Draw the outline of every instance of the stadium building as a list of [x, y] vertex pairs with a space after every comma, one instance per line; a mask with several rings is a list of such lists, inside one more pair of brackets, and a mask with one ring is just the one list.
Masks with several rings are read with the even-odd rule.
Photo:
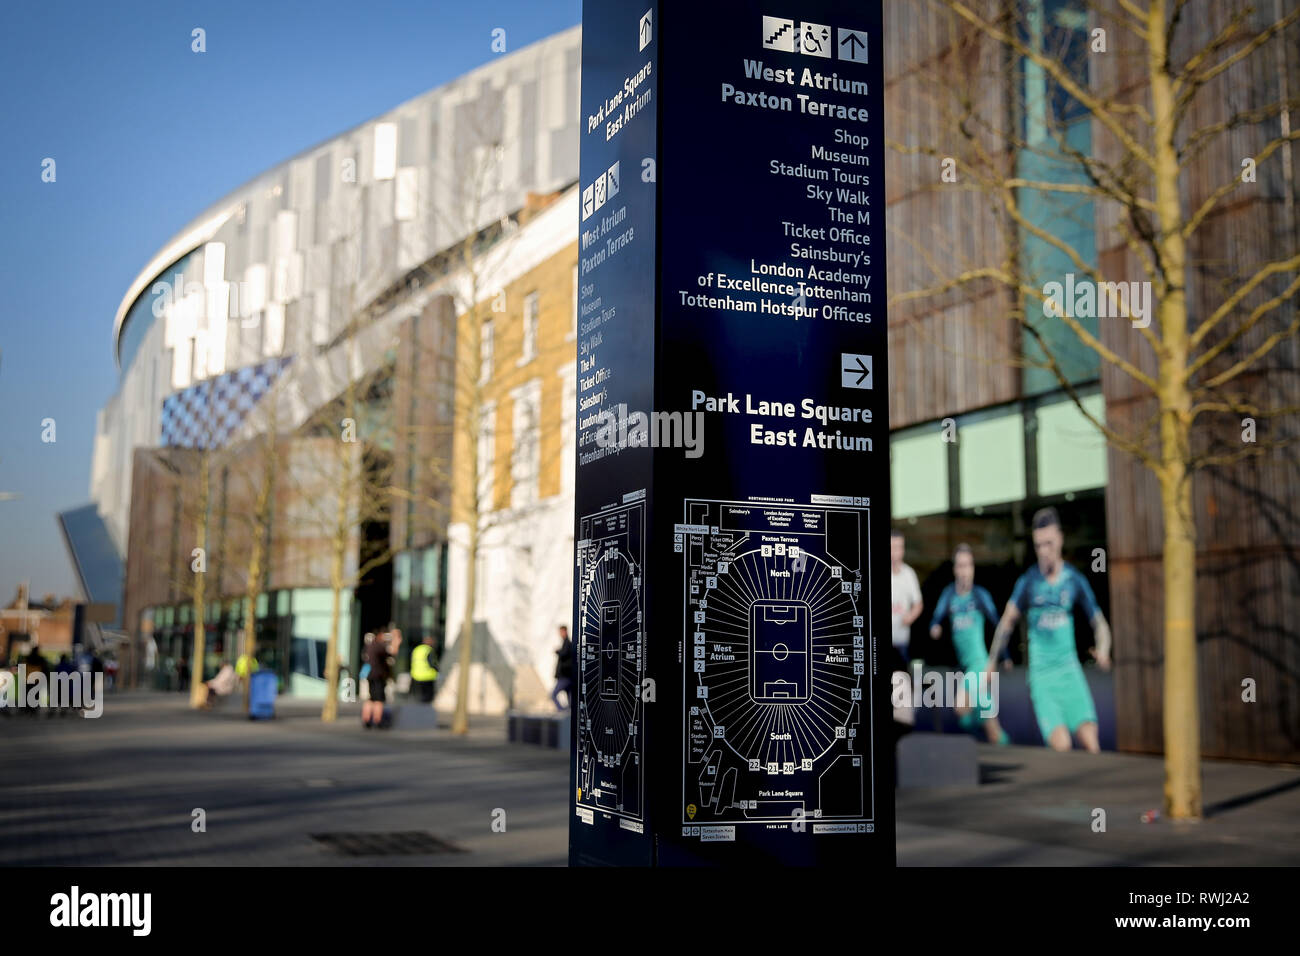
[[[63, 526], [75, 563], [107, 540], [122, 571], [122, 625], [136, 648], [156, 647], [157, 669], [144, 675], [145, 653], [134, 654], [134, 677], [170, 685], [192, 642], [195, 568], [205, 567], [208, 671], [235, 654], [248, 594], [256, 603], [258, 654], [294, 694], [321, 695], [334, 580], [332, 503], [346, 482], [347, 535], [342, 572], [347, 593], [339, 623], [343, 666], [356, 675], [360, 635], [395, 620], [405, 631], [404, 655], [427, 631], [443, 645], [458, 632], [454, 594], [464, 565], [449, 542], [459, 516], [452, 511], [451, 429], [466, 400], [458, 386], [457, 315], [473, 306], [491, 317], [486, 334], [502, 364], [487, 384], [493, 418], [480, 424], [504, 449], [491, 460], [502, 481], [491, 500], [517, 520], [540, 521], [560, 493], [558, 423], [548, 434], [537, 415], [560, 415], [561, 397], [572, 387], [573, 361], [552, 362], [556, 344], [571, 340], [576, 252], [580, 31], [575, 27], [505, 56], [281, 163], [220, 200], [167, 240], [126, 289], [112, 327], [111, 347], [120, 372], [117, 392], [99, 414], [91, 478], [92, 505]], [[548, 646], [557, 624], [567, 623], [568, 565], [552, 559], [572, 533], [563, 522], [536, 550], [539, 584], [563, 597], [547, 604], [546, 619], [524, 613], [532, 601], [515, 602], [522, 619], [481, 625], [475, 667], [500, 677], [475, 689], [501, 707], [518, 687], [549, 688]], [[377, 476], [396, 487], [401, 505], [372, 514]], [[523, 424], [543, 430], [540, 442], [514, 440]], [[479, 557], [489, 571], [502, 565], [487, 541]], [[523, 445], [533, 451], [513, 464], [507, 449]], [[511, 587], [533, 588], [511, 565]], [[339, 424], [351, 410], [352, 435]]]

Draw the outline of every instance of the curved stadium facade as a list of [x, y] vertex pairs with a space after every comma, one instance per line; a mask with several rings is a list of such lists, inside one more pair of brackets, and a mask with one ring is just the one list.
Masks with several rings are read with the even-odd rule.
[[[133, 447], [166, 445], [178, 436], [168, 411], [194, 385], [233, 376], [262, 380], [275, 374], [274, 365], [334, 341], [358, 304], [341, 301], [338, 290], [359, 282], [357, 297], [366, 305], [408, 273], [463, 237], [524, 207], [528, 193], [550, 194], [577, 181], [580, 31], [576, 27], [494, 61], [268, 170], [207, 209], [168, 241], [129, 286], [115, 317], [111, 344], [120, 375], [118, 392], [100, 412], [90, 490], [120, 551], [125, 552]], [[449, 215], [461, 173], [478, 154], [499, 147], [500, 182], [472, 224]]]
[[[274, 403], [275, 432], [298, 444], [286, 451], [286, 461], [311, 457], [311, 439], [300, 434], [351, 383], [365, 382], [384, 402], [404, 394], [408, 400], [411, 382], [453, 376], [455, 330], [471, 283], [455, 256], [468, 239], [492, 261], [492, 290], [512, 305], [506, 316], [497, 316], [497, 349], [509, 348], [511, 329], [531, 322], [534, 351], [541, 321], [543, 338], [558, 345], [535, 362], [498, 363], [509, 371], [484, 384], [503, 395], [490, 409], [517, 420], [488, 433], [514, 446], [520, 407], [530, 401], [530, 427], [566, 419], [560, 405], [571, 390], [573, 344], [568, 315], [575, 312], [580, 30], [578, 26], [506, 55], [276, 165], [198, 214], [145, 264], [124, 294], [114, 319], [111, 344], [119, 371], [118, 389], [99, 413], [91, 474], [92, 501], [123, 568], [122, 625], [133, 645], [148, 646], [135, 663], [142, 680], [150, 669], [161, 687], [185, 660], [194, 627], [184, 584], [190, 526], [177, 518], [186, 505], [184, 456], [202, 449], [237, 447], [267, 430], [268, 404]], [[393, 518], [394, 556], [354, 589], [341, 629], [344, 667], [355, 666], [362, 627], [373, 629], [395, 618], [407, 634], [406, 650], [425, 633], [455, 634], [455, 579], [464, 572], [453, 543], [458, 531], [455, 512], [418, 526], [410, 513]], [[281, 671], [289, 690], [321, 693], [329, 606], [324, 544], [291, 528], [295, 505], [279, 490], [258, 609], [258, 651]], [[515, 605], [497, 631], [531, 627], [537, 641], [485, 640], [474, 672], [491, 687], [477, 693], [503, 703], [517, 693], [517, 671], [547, 673], [553, 623], [567, 619], [568, 580], [548, 583], [564, 601], [540, 602], [535, 611]], [[208, 650], [230, 657], [243, 616], [239, 563], [232, 560], [240, 498], [213, 498], [209, 551], [219, 565], [209, 571]], [[570, 482], [538, 464], [525, 497], [530, 530], [572, 540], [563, 503]], [[409, 361], [413, 342], [446, 334], [440, 361], [418, 368]], [[456, 412], [447, 401], [404, 427], [430, 430], [429, 414], [450, 434]], [[505, 476], [507, 512], [530, 477], [512, 461]], [[415, 459], [409, 449], [386, 449], [409, 472]], [[357, 575], [358, 542], [349, 543], [348, 571]], [[533, 697], [541, 692], [541, 678], [528, 681]]]

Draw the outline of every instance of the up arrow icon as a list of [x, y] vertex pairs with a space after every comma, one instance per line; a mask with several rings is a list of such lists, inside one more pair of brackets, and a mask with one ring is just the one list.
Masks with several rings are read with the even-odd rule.
[[839, 28], [839, 56], [841, 60], [864, 63], [868, 63], [866, 36], [865, 32]]

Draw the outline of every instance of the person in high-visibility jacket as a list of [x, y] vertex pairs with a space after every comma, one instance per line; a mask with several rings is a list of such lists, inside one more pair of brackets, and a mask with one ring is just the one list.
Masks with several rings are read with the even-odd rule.
[[246, 680], [250, 674], [258, 671], [260, 666], [255, 656], [244, 653], [240, 655], [237, 659], [235, 666], [236, 675], [242, 680]]
[[411, 694], [423, 703], [432, 703], [434, 691], [438, 673], [432, 657], [434, 641], [433, 635], [426, 635], [422, 643], [413, 649], [411, 657]]

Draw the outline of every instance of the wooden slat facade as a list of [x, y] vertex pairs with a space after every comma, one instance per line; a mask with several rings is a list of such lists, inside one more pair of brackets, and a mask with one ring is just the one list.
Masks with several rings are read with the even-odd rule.
[[[1300, 762], [1300, 445], [1197, 474], [1194, 487], [1198, 526], [1197, 629], [1200, 648], [1201, 747], [1206, 756]], [[1011, 298], [989, 284], [901, 305], [890, 313], [890, 424], [895, 429], [1020, 397], [1020, 333], [1007, 314]], [[1150, 471], [1122, 451], [1110, 449], [1106, 495], [1108, 580], [1115, 645], [1115, 690], [1120, 749], [1153, 752], [1162, 750], [1163, 652], [1162, 519], [1158, 484]], [[893, 0], [885, 5], [886, 135], [905, 150], [961, 148], [935, 86], [966, 94], [977, 113], [1006, 116], [1010, 92], [994, 78], [1000, 62], [937, 2]], [[889, 294], [927, 287], [972, 265], [998, 266], [1007, 259], [1008, 234], [986, 197], [940, 184], [938, 158], [886, 149]], [[1204, 320], [1236, 284], [1264, 263], [1300, 250], [1295, 174], [1286, 180], [1279, 152], [1209, 218], [1189, 243], [1189, 309], [1192, 326]], [[1189, 129], [1223, 121], [1300, 92], [1300, 27], [1222, 73], [1200, 93], [1188, 113]], [[1241, 171], [1241, 159], [1257, 155], [1281, 127], [1276, 117], [1228, 130], [1187, 166], [1181, 186], [1188, 211]], [[1091, 23], [1108, 23], [1108, 52], [1090, 57], [1091, 88], [1123, 102], [1149, 105], [1144, 52], [1108, 14], [1103, 0]], [[1278, 345], [1256, 372], [1233, 383], [1233, 391], [1268, 406], [1300, 409], [1300, 345], [1294, 336]], [[1194, 0], [1184, 12], [1174, 56], [1183, 61], [1248, 6], [1250, 31], [1258, 32], [1273, 20], [1274, 7], [1237, 0]], [[1103, 362], [1101, 380], [1109, 424], [1153, 439], [1153, 401], [1147, 388]], [[1096, 203], [1097, 268], [1110, 281], [1144, 280], [1147, 273], [1117, 232], [1124, 213], [1112, 203]], [[1241, 415], [1217, 414], [1199, 419], [1192, 438], [1198, 453], [1243, 452]], [[1102, 342], [1151, 375], [1157, 370], [1151, 348], [1127, 321], [1101, 323]], [[1297, 317], [1294, 297], [1209, 367], [1207, 374], [1222, 371]], [[1256, 450], [1300, 436], [1294, 413], [1257, 419]], [[1238, 309], [1220, 335], [1296, 277], [1293, 271], [1268, 281]], [[1114, 137], [1093, 121], [1093, 155], [1116, 160]], [[1255, 703], [1242, 702], [1242, 681], [1255, 681]], [[1131, 119], [1125, 123], [1141, 139], [1147, 134]]]

